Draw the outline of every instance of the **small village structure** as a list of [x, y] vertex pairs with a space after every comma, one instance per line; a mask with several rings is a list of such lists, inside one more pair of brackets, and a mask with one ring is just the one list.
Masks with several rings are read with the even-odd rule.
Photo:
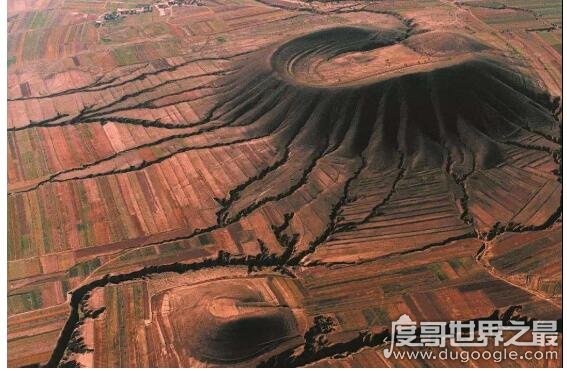
[[147, 4], [139, 6], [135, 8], [118, 8], [114, 11], [103, 13], [96, 19], [95, 24], [97, 26], [102, 26], [106, 22], [111, 21], [115, 21], [128, 16], [145, 13], [152, 12], [154, 7], [160, 12], [160, 15], [165, 15], [165, 10], [175, 7], [190, 6], [201, 6], [202, 4], [200, 0], [169, 0], [153, 3], [155, 4]]

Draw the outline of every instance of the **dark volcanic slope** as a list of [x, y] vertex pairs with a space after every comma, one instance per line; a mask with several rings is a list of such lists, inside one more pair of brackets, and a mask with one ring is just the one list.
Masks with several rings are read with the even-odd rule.
[[[296, 76], [312, 72], [314, 65], [348, 52], [365, 51], [393, 44], [405, 38], [405, 33], [398, 31], [380, 32], [351, 27], [343, 27], [320, 31], [293, 40], [279, 47], [269, 56], [270, 63], [265, 62], [266, 56], [262, 55], [256, 62], [246, 61], [246, 66], [229, 81], [227, 91], [222, 95], [224, 103], [217, 112], [218, 119], [234, 121], [232, 125], [254, 125], [260, 130], [277, 134], [284, 144], [297, 134], [292, 142], [301, 146], [316, 147], [318, 151], [350, 157], [364, 154], [369, 162], [380, 167], [387, 167], [396, 163], [395, 157], [399, 154], [404, 155], [409, 166], [441, 166], [445, 152], [449, 151], [455, 167], [469, 168], [474, 160], [482, 168], [495, 166], [504, 160], [504, 150], [499, 141], [509, 140], [527, 131], [541, 131], [553, 137], [554, 121], [549, 97], [515, 72], [485, 56], [474, 56], [438, 66], [423, 72], [412, 72], [387, 78], [366, 79], [363, 83], [329, 87], [311, 86], [296, 80]], [[460, 52], [483, 50], [482, 44], [464, 37], [448, 34], [435, 39], [439, 50], [444, 53], [454, 49]], [[431, 51], [435, 49], [436, 44], [422, 34], [412, 44], [418, 47], [422, 39], [426, 41], [424, 48]]]
[[[300, 37], [246, 59], [238, 68], [238, 72], [226, 79], [223, 90], [218, 97], [220, 104], [212, 117], [233, 127], [246, 127], [255, 135], [271, 135], [287, 153], [273, 167], [233, 192], [219, 215], [227, 221], [253, 210], [254, 206], [277, 200], [294, 192], [293, 184], [305, 183], [313, 169], [324, 157], [337, 161], [362, 158], [364, 164], [363, 175], [369, 171], [381, 173], [402, 167], [406, 176], [419, 171], [442, 169], [460, 185], [472, 172], [496, 168], [512, 160], [512, 154], [526, 137], [537, 136], [543, 145], [522, 149], [552, 152], [559, 134], [551, 98], [528, 80], [493, 56], [485, 45], [466, 36], [442, 32], [428, 33], [411, 36], [408, 30], [373, 31], [365, 28], [341, 27], [319, 31]], [[412, 51], [432, 55], [439, 54], [443, 57], [427, 65], [398, 70], [392, 73], [326, 85], [320, 79], [313, 85], [307, 76], [316, 74], [318, 66], [350, 53], [374, 51], [401, 41]], [[511, 209], [500, 223], [523, 223], [531, 218], [514, 220], [514, 216], [525, 206], [527, 196]], [[486, 232], [493, 226], [486, 220], [481, 229]], [[480, 202], [478, 208], [490, 210], [489, 203]], [[465, 213], [468, 205], [459, 205], [459, 213]], [[538, 190], [527, 185], [526, 192], [532, 194]], [[466, 201], [469, 195], [456, 195]], [[258, 199], [258, 194], [268, 194], [265, 198]], [[365, 69], [363, 64], [351, 68]]]

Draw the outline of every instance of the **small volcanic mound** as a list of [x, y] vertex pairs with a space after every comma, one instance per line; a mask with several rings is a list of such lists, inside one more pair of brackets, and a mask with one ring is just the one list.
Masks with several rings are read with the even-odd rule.
[[176, 345], [177, 351], [206, 364], [238, 364], [286, 345], [296, 345], [302, 339], [295, 316], [291, 308], [284, 303], [278, 303], [266, 290], [266, 283], [264, 279], [227, 279], [220, 282], [203, 283], [192, 286], [175, 288], [154, 298], [153, 305], [157, 308], [168, 308], [157, 316], [167, 316], [166, 322], [172, 324], [174, 340], [170, 342]]
[[228, 362], [235, 362], [248, 359], [269, 349], [287, 335], [290, 329], [287, 325], [285, 316], [277, 312], [275, 313], [260, 313], [233, 319], [227, 322], [221, 324], [205, 337], [204, 336], [198, 344], [197, 353], [205, 359], [212, 360], [222, 360]]

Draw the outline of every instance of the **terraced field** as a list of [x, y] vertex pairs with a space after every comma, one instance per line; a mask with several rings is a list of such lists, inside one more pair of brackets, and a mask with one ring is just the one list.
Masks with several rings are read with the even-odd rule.
[[[383, 357], [391, 323], [405, 313], [417, 321], [473, 321], [484, 318], [561, 320], [562, 138], [561, 56], [556, 39], [540, 33], [561, 30], [553, 9], [477, 1], [300, 2], [283, 0], [203, 1], [201, 6], [173, 7], [163, 16], [156, 10], [96, 26], [93, 21], [110, 6], [134, 6], [130, 2], [36, 1], [9, 3], [8, 150], [8, 361], [10, 366], [181, 367], [210, 366], [418, 366], [412, 360], [398, 364]], [[505, 366], [526, 366], [529, 362], [516, 362]]]

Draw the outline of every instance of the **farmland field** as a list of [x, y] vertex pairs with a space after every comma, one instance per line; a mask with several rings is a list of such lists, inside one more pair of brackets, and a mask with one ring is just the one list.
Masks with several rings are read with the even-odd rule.
[[[165, 367], [239, 366], [322, 367], [463, 367], [459, 362], [386, 358], [383, 353], [392, 341], [391, 324], [403, 315], [425, 321], [562, 321], [562, 22], [560, 1], [495, 1], [403, 0], [389, 1], [215, 0], [179, 1], [174, 5], [151, 0], [8, 0], [8, 114], [7, 121], [8, 237], [8, 366]], [[465, 366], [561, 366], [562, 353], [555, 360], [471, 361]], [[548, 343], [541, 351], [562, 351]]]

